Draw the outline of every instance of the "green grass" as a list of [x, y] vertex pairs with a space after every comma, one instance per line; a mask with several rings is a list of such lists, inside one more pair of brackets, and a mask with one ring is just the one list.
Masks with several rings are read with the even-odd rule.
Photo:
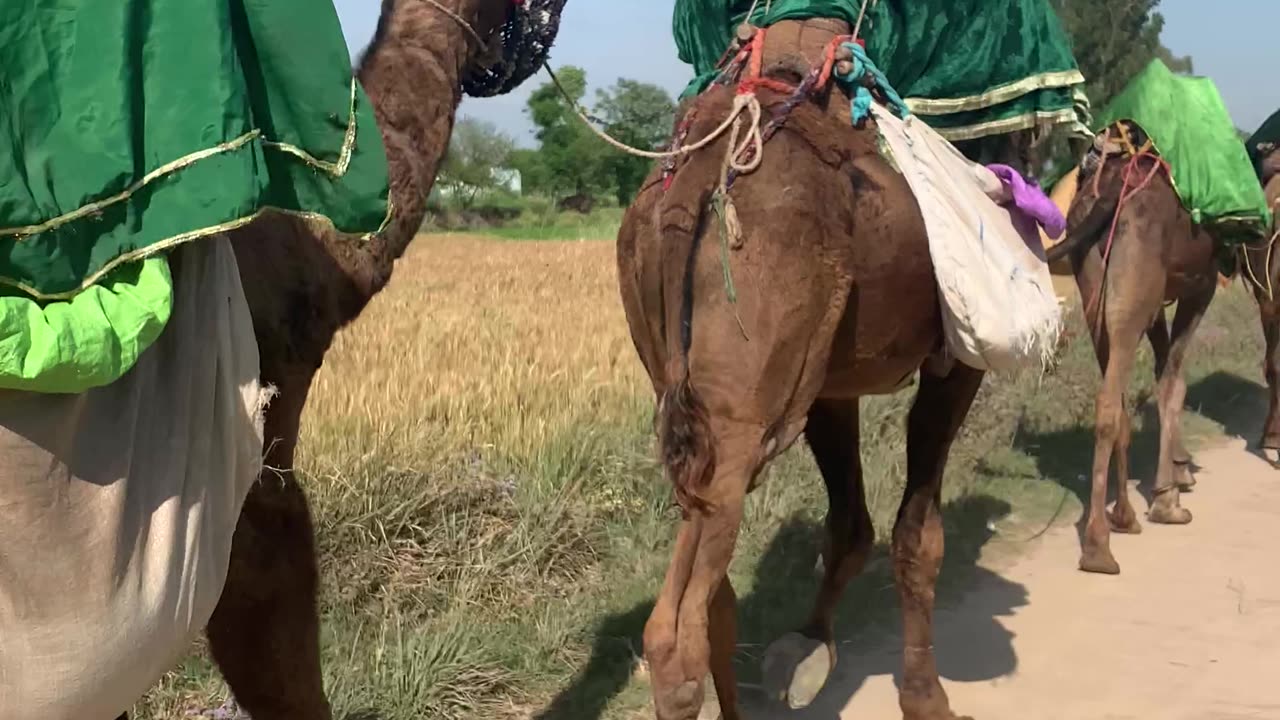
[[[319, 378], [306, 415], [302, 459], [319, 531], [323, 578], [324, 648], [328, 688], [338, 717], [387, 720], [532, 717], [558, 720], [645, 717], [648, 688], [636, 671], [641, 631], [666, 565], [675, 510], [652, 457], [651, 399], [616, 300], [611, 243], [519, 243], [424, 237], [398, 266], [396, 281], [336, 344]], [[948, 552], [938, 602], [957, 603], [984, 553], [1015, 553], [1044, 526], [1078, 519], [1092, 450], [1092, 414], [1098, 374], [1087, 339], [1079, 335], [1050, 376], [1030, 371], [989, 379], [952, 453], [945, 489]], [[750, 501], [731, 574], [739, 595], [741, 681], [758, 682], [757, 660], [764, 645], [805, 618], [813, 589], [825, 495], [808, 450], [799, 444], [776, 463]], [[1261, 420], [1260, 359], [1256, 309], [1239, 285], [1217, 300], [1190, 356], [1187, 426], [1193, 446], [1228, 433], [1255, 436]], [[903, 486], [906, 392], [864, 402], [863, 464], [879, 538], [886, 538]], [[188, 709], [217, 706], [226, 692], [199, 649], [137, 708], [137, 717], [170, 720]], [[890, 622], [898, 608], [882, 546], [844, 600], [839, 632], [852, 638]], [[1155, 423], [1147, 401], [1152, 365], [1145, 345], [1129, 396], [1136, 404], [1133, 474], [1149, 478], [1154, 461]]]
[[616, 237], [621, 221], [623, 210], [619, 208], [600, 208], [586, 215], [572, 212], [555, 213], [548, 217], [528, 217], [504, 227], [487, 229], [480, 231], [483, 235], [510, 240], [549, 241], [564, 240], [610, 240]]

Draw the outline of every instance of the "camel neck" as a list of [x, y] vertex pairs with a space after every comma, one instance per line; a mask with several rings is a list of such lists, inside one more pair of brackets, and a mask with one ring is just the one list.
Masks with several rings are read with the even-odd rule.
[[[426, 202], [448, 144], [462, 92], [461, 82], [475, 43], [459, 22], [431, 3], [420, 0], [383, 0], [382, 14], [376, 34], [359, 67], [358, 77], [373, 105], [386, 150], [394, 215], [391, 223], [370, 248], [381, 271], [370, 291], [375, 292], [389, 279], [391, 263], [403, 253], [421, 225], [426, 209]], [[479, 0], [436, 0], [462, 18], [473, 22]]]

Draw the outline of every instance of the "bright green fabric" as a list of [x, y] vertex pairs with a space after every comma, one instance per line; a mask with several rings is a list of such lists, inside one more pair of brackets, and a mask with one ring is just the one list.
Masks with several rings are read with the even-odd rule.
[[128, 264], [109, 273], [101, 283], [92, 286], [69, 300], [43, 304], [14, 290], [0, 298], [0, 388], [46, 393], [75, 393], [114, 382], [134, 365], [140, 355], [161, 333], [171, 313], [172, 285], [167, 258], [156, 256], [143, 261]]
[[[242, 223], [266, 206], [327, 216], [343, 232], [377, 231], [387, 214], [387, 166], [381, 140], [366, 96], [353, 86], [349, 54], [330, 0], [0, 0], [0, 264], [0, 282], [44, 298], [73, 295], [116, 262], [140, 257], [219, 226]], [[132, 196], [60, 225], [35, 232], [19, 228], [37, 226], [137, 186]], [[214, 153], [178, 170], [164, 166], [202, 151]], [[273, 141], [295, 146], [321, 162], [313, 162], [274, 145]], [[357, 132], [349, 157], [342, 155], [351, 123]]]
[[1143, 128], [1171, 167], [1174, 183], [1184, 204], [1195, 220], [1216, 227], [1219, 239], [1228, 242], [1248, 240], [1261, 235], [1270, 224], [1270, 212], [1250, 159], [1215, 85], [1207, 78], [1176, 75], [1157, 58], [1130, 81], [1129, 85], [1097, 117], [1096, 126], [1098, 131], [1119, 120], [1131, 120]]
[[[1079, 86], [1083, 84], [1066, 34], [1047, 0], [881, 0], [869, 8], [862, 32], [869, 54], [914, 112], [949, 139], [960, 140], [1026, 128], [1038, 122], [1067, 123], [1083, 131], [1077, 106]], [[700, 93], [715, 77], [715, 66], [752, 5], [752, 0], [676, 0], [673, 31], [681, 60], [692, 65], [697, 75], [684, 94]], [[862, 0], [774, 0], [767, 16], [760, 2], [753, 22], [764, 27], [783, 20], [829, 17], [856, 23]], [[962, 106], [943, 107], [938, 101], [968, 100]]]

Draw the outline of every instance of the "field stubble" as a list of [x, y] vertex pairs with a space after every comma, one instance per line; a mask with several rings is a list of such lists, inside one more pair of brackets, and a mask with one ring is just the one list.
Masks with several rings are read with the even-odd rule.
[[[322, 562], [325, 664], [336, 716], [365, 720], [537, 717], [559, 720], [629, 717], [645, 702], [645, 684], [636, 671], [640, 631], [665, 567], [675, 509], [652, 457], [651, 390], [632, 348], [617, 295], [612, 242], [505, 242], [465, 236], [423, 236], [398, 265], [395, 280], [355, 325], [339, 335], [313, 388], [299, 460], [316, 517]], [[989, 380], [954, 450], [946, 483], [948, 558], [939, 601], [952, 602], [979, 555], [1009, 552], [1048, 524], [1076, 520], [1092, 449], [1092, 413], [1098, 373], [1086, 338], [1078, 336], [1051, 375], [1030, 371]], [[814, 571], [826, 498], [809, 453], [801, 443], [774, 465], [750, 503], [732, 575], [740, 598], [742, 681], [751, 685], [762, 645], [802, 620], [817, 579]], [[1235, 284], [1218, 299], [1191, 355], [1189, 410], [1185, 421], [1192, 437], [1257, 430], [1233, 426], [1234, 404], [1258, 405], [1261, 358], [1254, 305]], [[902, 489], [907, 392], [864, 402], [862, 447], [869, 496], [879, 539], [886, 539]], [[219, 705], [227, 695], [200, 647], [135, 710], [135, 717], [167, 719]], [[847, 638], [894, 621], [896, 597], [881, 547], [864, 575], [852, 585], [840, 622]], [[1135, 404], [1134, 475], [1143, 478], [1154, 462], [1154, 413], [1150, 411], [1151, 360], [1144, 346], [1130, 395]]]

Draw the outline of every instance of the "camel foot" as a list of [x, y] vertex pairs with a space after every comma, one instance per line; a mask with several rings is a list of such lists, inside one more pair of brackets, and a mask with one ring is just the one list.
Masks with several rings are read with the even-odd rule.
[[702, 684], [694, 681], [687, 681], [675, 687], [662, 691], [655, 690], [654, 697], [654, 703], [657, 720], [697, 720], [700, 716], [703, 704], [703, 689]]
[[769, 646], [762, 664], [765, 691], [770, 698], [796, 710], [805, 708], [814, 700], [824, 685], [834, 664], [834, 650], [821, 641], [793, 631], [780, 638]]
[[1157, 504], [1151, 507], [1148, 513], [1148, 519], [1152, 522], [1161, 524], [1180, 525], [1189, 524], [1192, 520], [1192, 514], [1188, 509], [1178, 506]]
[[1110, 527], [1113, 532], [1124, 534], [1141, 534], [1142, 527], [1132, 506], [1123, 509], [1117, 508], [1107, 513]]
[[1280, 449], [1269, 447], [1264, 445], [1261, 450], [1262, 457], [1269, 463], [1275, 467], [1280, 468]]
[[1116, 575], [1120, 574], [1120, 566], [1108, 548], [1102, 548], [1090, 549], [1086, 548], [1082, 554], [1079, 565], [1079, 569], [1085, 572], [1100, 574]]

